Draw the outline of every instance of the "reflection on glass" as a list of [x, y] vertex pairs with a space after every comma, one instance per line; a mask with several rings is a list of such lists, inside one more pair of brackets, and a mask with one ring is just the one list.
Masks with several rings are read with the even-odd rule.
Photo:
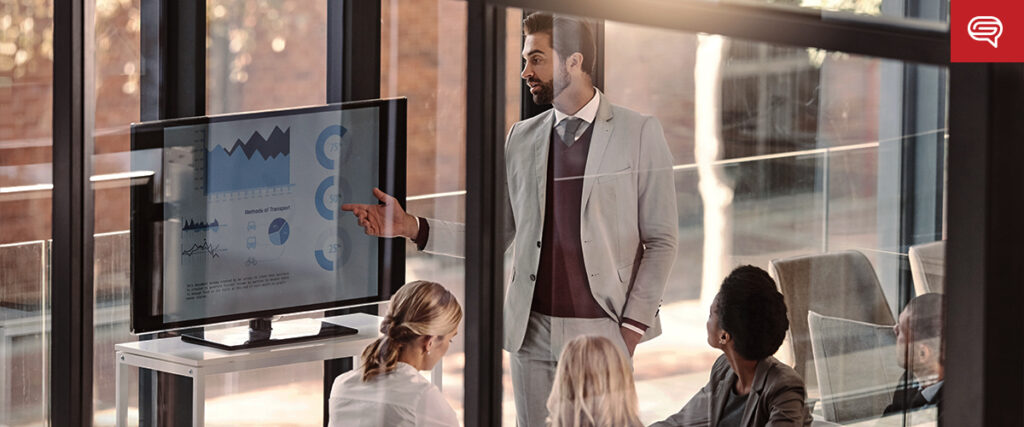
[[714, 162], [721, 158], [723, 151], [720, 124], [721, 74], [722, 56], [726, 46], [724, 37], [708, 35], [699, 37], [694, 74], [695, 90], [695, 102], [702, 107], [695, 110], [694, 149], [699, 178], [698, 186], [704, 207], [703, 281], [701, 285], [701, 306], [709, 307], [727, 268], [724, 264], [730, 245], [730, 226], [727, 212], [733, 197], [733, 192], [722, 169], [715, 167]]

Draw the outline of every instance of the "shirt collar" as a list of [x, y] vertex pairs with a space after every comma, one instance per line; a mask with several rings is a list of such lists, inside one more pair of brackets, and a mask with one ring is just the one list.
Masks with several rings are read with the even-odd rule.
[[563, 120], [568, 117], [576, 117], [581, 119], [588, 124], [592, 123], [595, 119], [600, 102], [600, 92], [595, 87], [594, 94], [590, 101], [576, 113], [571, 115], [563, 113], [556, 108], [554, 108], [555, 118], [555, 125], [557, 126]]
[[399, 361], [396, 364], [396, 371], [400, 371], [408, 373], [410, 372], [415, 373], [419, 373], [418, 369], [410, 364], [405, 362]]
[[929, 403], [932, 402], [936, 395], [940, 390], [943, 383], [943, 380], [922, 389], [921, 394]]

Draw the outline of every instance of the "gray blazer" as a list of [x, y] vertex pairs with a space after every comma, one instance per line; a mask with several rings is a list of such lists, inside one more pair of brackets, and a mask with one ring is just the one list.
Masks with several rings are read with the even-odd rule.
[[[660, 335], [660, 321], [657, 317], [663, 292], [676, 254], [678, 222], [672, 160], [659, 120], [611, 104], [601, 93], [584, 175], [581, 205], [581, 235], [584, 261], [593, 295], [610, 317], [619, 321], [626, 317], [650, 325], [644, 340]], [[514, 244], [513, 274], [506, 291], [504, 318], [504, 349], [516, 352], [523, 342], [530, 313], [540, 256], [544, 216], [548, 153], [555, 112], [550, 110], [532, 118], [516, 123], [510, 130], [505, 146], [507, 189], [504, 236], [506, 247]], [[459, 256], [464, 254], [464, 224], [428, 219], [430, 234], [424, 251]]]
[[[741, 426], [746, 427], [756, 427], [769, 426], [773, 427], [810, 426], [813, 418], [805, 404], [806, 394], [803, 379], [790, 367], [780, 362], [772, 356], [758, 363], [751, 390], [746, 400]], [[717, 359], [712, 369], [709, 382], [677, 413], [667, 419], [652, 425], [651, 427], [692, 427], [703, 426], [716, 427], [725, 405], [731, 388], [735, 384], [736, 376], [724, 354]]]

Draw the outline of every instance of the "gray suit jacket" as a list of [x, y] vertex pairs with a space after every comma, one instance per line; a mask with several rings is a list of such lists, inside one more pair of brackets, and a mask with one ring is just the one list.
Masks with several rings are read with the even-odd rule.
[[[812, 417], [805, 404], [806, 394], [803, 379], [790, 367], [782, 363], [773, 357], [769, 357], [757, 365], [751, 390], [746, 400], [741, 427], [758, 427], [769, 426], [774, 427], [809, 426], [812, 422]], [[717, 359], [712, 369], [709, 382], [677, 413], [665, 420], [654, 424], [650, 427], [693, 427], [702, 426], [717, 427], [730, 391], [736, 380], [736, 376], [724, 354]]]
[[[584, 261], [593, 295], [610, 317], [619, 321], [625, 316], [650, 326], [644, 340], [660, 334], [660, 322], [657, 315], [663, 293], [676, 253], [678, 223], [672, 159], [658, 120], [611, 104], [602, 93], [585, 168], [581, 205], [581, 235]], [[533, 118], [516, 123], [510, 131], [505, 148], [508, 193], [505, 217], [505, 247], [514, 243], [513, 275], [506, 292], [504, 316], [504, 349], [516, 352], [523, 342], [530, 313], [543, 231], [548, 153], [555, 112], [550, 110]], [[430, 234], [424, 251], [459, 256], [464, 254], [464, 224], [428, 219]]]

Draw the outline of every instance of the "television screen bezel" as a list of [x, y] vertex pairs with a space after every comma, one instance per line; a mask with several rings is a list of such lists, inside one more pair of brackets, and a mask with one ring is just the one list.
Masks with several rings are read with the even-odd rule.
[[[164, 215], [162, 200], [163, 171], [157, 171], [147, 179], [134, 181], [130, 191], [131, 199], [130, 233], [131, 251], [130, 288], [131, 292], [130, 329], [133, 334], [144, 334], [290, 314], [351, 307], [387, 301], [404, 284], [405, 270], [405, 239], [378, 238], [377, 295], [368, 297], [336, 300], [318, 303], [168, 322], [163, 319], [163, 313], [154, 313], [148, 310], [150, 304], [163, 296], [163, 248], [162, 239]], [[398, 97], [302, 107], [184, 118], [135, 123], [131, 125], [131, 151], [161, 149], [161, 166], [164, 146], [164, 129], [170, 127], [207, 124], [373, 107], [378, 107], [380, 128], [379, 167], [378, 183], [381, 190], [395, 197], [404, 209], [406, 205], [406, 151], [407, 99]]]

